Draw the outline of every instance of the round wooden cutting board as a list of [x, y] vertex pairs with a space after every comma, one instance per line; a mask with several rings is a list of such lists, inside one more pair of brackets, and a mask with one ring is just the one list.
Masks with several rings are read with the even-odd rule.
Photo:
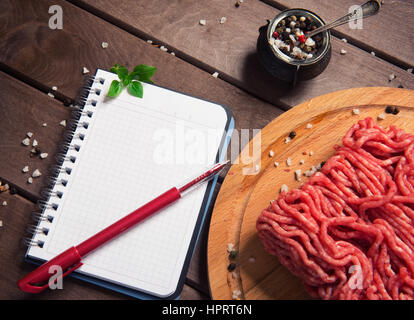
[[[309, 178], [302, 176], [300, 181], [295, 180], [294, 171], [298, 169], [305, 171], [327, 159], [334, 154], [333, 145], [342, 143], [342, 138], [348, 129], [360, 119], [371, 117], [384, 127], [395, 125], [414, 134], [414, 91], [391, 88], [356, 88], [332, 93], [309, 100], [293, 108], [275, 119], [250, 141], [240, 154], [237, 163], [233, 163], [222, 185], [214, 207], [210, 227], [208, 245], [208, 271], [212, 299], [232, 299], [234, 292], [240, 291], [242, 299], [310, 299], [299, 279], [293, 276], [278, 262], [277, 258], [268, 254], [264, 249], [257, 235], [256, 226], [256, 219], [263, 209], [268, 206], [270, 201], [278, 197], [280, 188], [284, 183], [290, 188], [297, 188]], [[384, 120], [376, 119], [388, 105], [399, 107], [400, 112], [396, 115], [387, 114]], [[236, 259], [229, 259], [228, 247], [231, 243], [238, 252]], [[296, 137], [288, 143], [284, 141], [291, 131], [296, 131]], [[233, 262], [237, 268], [232, 272], [228, 272], [228, 265]], [[287, 167], [286, 160], [289, 156], [292, 160], [292, 165]], [[355, 108], [360, 110], [359, 116], [352, 113]], [[249, 152], [254, 161], [242, 161], [249, 158]], [[272, 158], [269, 154], [271, 149], [275, 153]], [[307, 129], [309, 122], [313, 126]], [[273, 164], [279, 162], [278, 168]]]

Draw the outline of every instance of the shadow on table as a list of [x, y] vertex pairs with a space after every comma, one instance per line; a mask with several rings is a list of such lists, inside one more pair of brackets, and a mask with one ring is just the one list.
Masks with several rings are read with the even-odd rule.
[[279, 80], [266, 71], [260, 62], [256, 50], [247, 54], [242, 69], [242, 81], [245, 85], [245, 88], [250, 89], [249, 91], [262, 98], [284, 109], [288, 109], [291, 107], [281, 102], [281, 98], [286, 95], [290, 95], [295, 88], [290, 84]]

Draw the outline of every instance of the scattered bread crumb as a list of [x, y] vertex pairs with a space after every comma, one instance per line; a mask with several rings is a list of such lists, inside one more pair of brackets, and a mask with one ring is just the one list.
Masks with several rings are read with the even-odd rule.
[[41, 176], [41, 172], [37, 169], [32, 173], [32, 177], [35, 178]]
[[272, 150], [270, 150], [269, 155], [269, 157], [273, 157], [274, 155], [274, 151]]
[[199, 24], [203, 26], [207, 25], [206, 24], [206, 20], [203, 19], [199, 21]]
[[85, 74], [89, 73], [90, 71], [85, 67], [83, 67], [83, 69], [82, 73]]
[[215, 72], [211, 75], [215, 78], [218, 78], [219, 74], [218, 72]]
[[24, 141], [23, 139], [21, 143], [26, 146], [28, 146], [30, 143], [30, 139], [29, 138], [25, 138]]
[[352, 111], [353, 114], [355, 115], [359, 115], [360, 114], [360, 110], [356, 108], [355, 107]]
[[300, 169], [296, 170], [295, 169], [295, 173], [294, 171], [296, 181], [301, 181], [301, 178], [302, 170]]
[[241, 291], [239, 290], [233, 290], [232, 293], [232, 298], [234, 299], [238, 299], [240, 297], [241, 293]]
[[107, 42], [102, 42], [101, 44], [102, 48], [106, 49], [109, 45]]
[[66, 127], [66, 120], [62, 120], [59, 124], [62, 126]]
[[386, 117], [385, 113], [380, 113], [382, 114], [379, 114], [377, 118], [379, 119], [377, 120], [384, 120]]
[[29, 170], [29, 168], [26, 164], [26, 166], [22, 168], [22, 172], [27, 173]]

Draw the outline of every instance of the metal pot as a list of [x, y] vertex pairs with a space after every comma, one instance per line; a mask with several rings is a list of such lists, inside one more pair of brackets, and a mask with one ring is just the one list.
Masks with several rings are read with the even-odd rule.
[[317, 53], [312, 58], [304, 60], [295, 59], [285, 54], [277, 47], [269, 43], [278, 24], [283, 19], [293, 15], [299, 17], [303, 16], [306, 17], [310, 16], [316, 24], [317, 27], [325, 25], [324, 21], [314, 13], [305, 9], [290, 9], [282, 12], [264, 26], [259, 29], [260, 32], [257, 43], [257, 48], [259, 59], [266, 70], [275, 77], [282, 81], [289, 82], [295, 85], [297, 81], [304, 80], [308, 80], [317, 76], [327, 67], [331, 57], [331, 36], [329, 30], [321, 33], [322, 37], [322, 44]]

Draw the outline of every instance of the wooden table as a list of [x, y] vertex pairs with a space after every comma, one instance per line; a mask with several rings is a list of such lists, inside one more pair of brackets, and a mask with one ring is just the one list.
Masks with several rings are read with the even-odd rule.
[[[407, 71], [414, 66], [414, 0], [386, 1], [378, 16], [364, 21], [363, 30], [352, 30], [346, 25], [333, 30], [332, 59], [326, 70], [313, 80], [301, 83], [294, 88], [273, 79], [259, 64], [256, 55], [257, 29], [284, 9], [298, 6], [313, 10], [327, 22], [346, 12], [355, 1], [351, 0], [246, 0], [237, 8], [234, 0], [195, 1], [191, 0], [151, 1], [69, 0], [1, 0], [0, 8], [0, 181], [10, 184], [11, 190], [0, 193], [0, 203], [7, 202], [7, 206], [0, 206], [0, 260], [0, 299], [125, 299], [125, 296], [71, 278], [65, 281], [65, 290], [47, 293], [33, 297], [18, 291], [15, 282], [33, 268], [23, 261], [25, 249], [20, 242], [45, 183], [45, 175], [30, 185], [21, 171], [25, 164], [44, 172], [52, 165], [64, 128], [58, 123], [70, 117], [69, 105], [75, 98], [84, 81], [83, 66], [93, 71], [97, 68], [109, 69], [115, 63], [123, 64], [130, 68], [138, 64], [155, 65], [158, 70], [153, 80], [159, 85], [229, 106], [234, 113], [236, 129], [260, 129], [287, 109], [307, 99], [341, 89], [369, 86], [387, 86], [414, 89], [414, 75]], [[206, 253], [209, 218], [207, 220], [187, 277], [181, 299], [209, 299], [206, 258]], [[20, 145], [27, 131], [35, 133], [41, 148], [50, 155], [47, 159], [30, 158], [27, 150]], [[63, 29], [49, 29], [49, 7], [53, 5], [61, 6], [63, 13]], [[220, 17], [227, 17], [227, 22], [220, 24]], [[198, 24], [201, 19], [206, 19], [206, 26]], [[340, 49], [346, 49], [347, 55], [340, 55]], [[210, 75], [215, 72], [220, 73], [217, 79]], [[55, 85], [54, 97], [48, 95]], [[108, 48], [102, 48], [102, 42], [108, 42]], [[391, 74], [397, 77], [389, 82]], [[162, 45], [169, 51], [159, 50]], [[220, 183], [216, 189], [215, 196], [220, 188]], [[209, 211], [211, 216], [214, 200]]]

